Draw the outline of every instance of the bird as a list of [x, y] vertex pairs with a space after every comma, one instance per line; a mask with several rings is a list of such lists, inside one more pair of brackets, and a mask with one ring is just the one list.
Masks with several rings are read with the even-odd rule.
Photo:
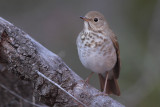
[[90, 11], [83, 17], [84, 16], [79, 17], [84, 20], [84, 25], [83, 29], [79, 34], [76, 41], [79, 58], [83, 66], [88, 69], [92, 71], [90, 75], [87, 77], [86, 82], [88, 83], [89, 80], [93, 74], [93, 73], [97, 73], [99, 77], [100, 84], [100, 88], [103, 93], [109, 95], [109, 94], [113, 94], [119, 96], [120, 96], [120, 89], [118, 84], [118, 80], [120, 73], [120, 64], [121, 66], [120, 57], [120, 51], [118, 41], [116, 36], [110, 28], [103, 14], [99, 12], [95, 11]]

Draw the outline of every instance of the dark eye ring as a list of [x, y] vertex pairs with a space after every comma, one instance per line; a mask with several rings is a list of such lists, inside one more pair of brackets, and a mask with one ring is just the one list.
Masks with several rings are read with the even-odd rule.
[[98, 22], [98, 18], [94, 18], [94, 21], [97, 22]]

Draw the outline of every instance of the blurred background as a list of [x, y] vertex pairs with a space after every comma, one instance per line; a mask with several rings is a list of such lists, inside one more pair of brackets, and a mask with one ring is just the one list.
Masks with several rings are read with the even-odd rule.
[[[117, 100], [121, 103], [129, 107], [152, 107], [150, 106], [159, 107], [160, 105], [160, 63], [160, 8], [160, 0], [118, 0], [120, 1], [112, 0], [94, 0], [80, 1], [72, 0], [68, 1], [62, 0], [20, 0], [0, 0], [0, 16], [14, 24], [15, 26], [19, 27], [44, 46], [61, 57], [71, 69], [84, 79], [89, 75], [91, 71], [84, 68], [81, 63], [78, 56], [76, 44], [76, 39], [79, 33], [83, 27], [83, 21], [78, 17], [85, 15], [89, 11], [94, 10], [99, 11], [104, 14], [113, 32], [117, 35], [120, 47], [122, 65], [121, 66], [121, 72], [119, 80], [120, 87], [121, 91], [121, 97], [111, 96], [111, 97]], [[99, 89], [99, 82], [98, 75], [94, 74], [94, 75], [90, 81], [90, 84]]]

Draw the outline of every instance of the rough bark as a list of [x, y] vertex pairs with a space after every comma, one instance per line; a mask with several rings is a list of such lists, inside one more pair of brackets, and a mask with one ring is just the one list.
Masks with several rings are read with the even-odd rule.
[[105, 96], [99, 93], [101, 93], [101, 92], [89, 85], [84, 85], [84, 81], [65, 64], [61, 58], [44, 47], [19, 28], [15, 27], [14, 25], [7, 21], [2, 18], [0, 18], [0, 63], [4, 65], [7, 70], [8, 71], [12, 72], [23, 80], [25, 80], [29, 81], [33, 83], [33, 88], [35, 97], [41, 102], [47, 105], [52, 106], [70, 106], [68, 107], [75, 106], [80, 106], [80, 104], [78, 103], [65, 93], [54, 85], [38, 75], [35, 71], [39, 71], [60, 85], [66, 90], [86, 105], [92, 107], [124, 107], [123, 105], [109, 97], [110, 96]]

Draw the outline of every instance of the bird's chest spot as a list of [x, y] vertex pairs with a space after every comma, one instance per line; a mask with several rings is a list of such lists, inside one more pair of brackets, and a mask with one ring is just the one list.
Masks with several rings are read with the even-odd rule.
[[80, 48], [81, 46], [80, 51], [80, 55], [84, 57], [82, 58], [87, 58], [92, 57], [91, 60], [94, 56], [94, 60], [96, 58], [101, 58], [101, 56], [103, 60], [104, 57], [110, 58], [109, 57], [113, 55], [114, 52], [115, 54], [115, 50], [112, 42], [109, 36], [105, 36], [101, 34], [97, 33], [82, 33], [80, 36], [80, 46], [81, 44]]
[[106, 43], [107, 39], [104, 37], [103, 36], [103, 35], [91, 33], [84, 32], [83, 34], [82, 32], [80, 39], [81, 37], [82, 46], [85, 48], [92, 48], [90, 49], [98, 48], [98, 47], [103, 45], [105, 41]]
[[105, 50], [106, 52], [106, 48], [109, 43], [110, 45], [109, 39], [110, 38], [99, 33], [93, 33], [83, 32], [80, 36], [81, 41], [81, 45], [85, 53], [87, 50], [87, 53], [91, 54], [89, 53], [93, 52], [91, 53], [96, 52], [97, 52], [101, 54], [102, 52], [103, 54]]

